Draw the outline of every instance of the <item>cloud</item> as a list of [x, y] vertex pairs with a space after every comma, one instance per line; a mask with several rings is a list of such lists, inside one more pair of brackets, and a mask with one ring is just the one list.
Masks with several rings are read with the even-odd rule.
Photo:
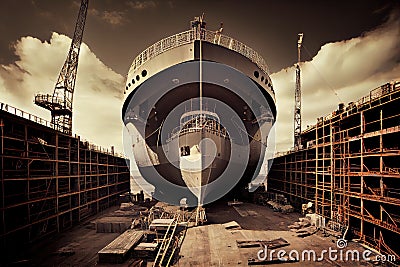
[[[301, 63], [302, 97], [302, 130], [308, 125], [314, 125], [318, 117], [325, 116], [335, 110], [340, 102], [346, 103], [357, 100], [373, 89], [394, 79], [400, 79], [400, 20], [398, 15], [393, 14], [388, 22], [379, 27], [356, 38], [332, 43], [325, 44], [311, 61]], [[276, 93], [278, 113], [276, 129], [277, 143], [277, 151], [284, 151], [293, 146], [293, 121], [295, 78], [295, 67], [289, 67], [271, 75]], [[307, 43], [307, 36], [305, 36], [305, 48]]]
[[102, 16], [101, 18], [108, 23], [112, 25], [121, 25], [125, 23], [127, 21], [124, 16], [124, 12], [120, 11], [104, 11]]
[[145, 9], [154, 8], [157, 6], [155, 1], [150, 0], [146, 0], [142, 1], [136, 0], [138, 1], [127, 1], [126, 4], [130, 7], [136, 10], [141, 10]]
[[126, 24], [129, 20], [126, 16], [126, 12], [124, 11], [106, 11], [108, 10], [102, 11], [102, 12], [95, 8], [89, 8], [87, 13], [91, 16], [95, 17], [113, 26], [122, 25]]
[[100, 12], [95, 8], [89, 8], [88, 10], [88, 14], [92, 16], [96, 16], [95, 17], [99, 16]]
[[[73, 132], [94, 143], [109, 149], [113, 144], [118, 152], [122, 152], [122, 131], [121, 110], [124, 86], [124, 77], [116, 73], [101, 62], [86, 44], [82, 44], [80, 53], [77, 77], [74, 96], [73, 111]], [[0, 65], [0, 101], [43, 118], [50, 120], [50, 112], [34, 105], [33, 100], [35, 94], [39, 92], [52, 94], [57, 78], [68, 52], [71, 41], [69, 37], [57, 33], [53, 33], [49, 42], [45, 42], [33, 37], [23, 37], [14, 44], [15, 53], [20, 59], [14, 63], [7, 65]]]
[[[380, 27], [354, 39], [325, 44], [310, 62], [302, 62], [302, 128], [316, 123], [316, 118], [327, 115], [337, 108], [338, 103], [354, 101], [367, 94], [372, 89], [394, 79], [400, 78], [400, 17], [393, 16], [389, 21]], [[103, 64], [86, 45], [82, 43], [74, 100], [73, 132], [104, 147], [115, 145], [117, 150], [122, 151], [122, 133], [121, 111], [124, 82], [124, 78]], [[71, 39], [63, 35], [53, 33], [49, 42], [45, 42], [33, 37], [23, 37], [12, 46], [19, 60], [10, 65], [0, 65], [0, 101], [44, 118], [50, 119], [49, 112], [32, 104], [34, 95], [39, 92], [52, 93], [59, 72], [67, 54]], [[278, 116], [276, 126], [276, 143], [277, 151], [285, 151], [293, 145], [293, 119], [295, 76], [293, 67], [289, 67], [271, 75], [276, 93]], [[305, 35], [305, 45], [307, 45], [307, 35]]]

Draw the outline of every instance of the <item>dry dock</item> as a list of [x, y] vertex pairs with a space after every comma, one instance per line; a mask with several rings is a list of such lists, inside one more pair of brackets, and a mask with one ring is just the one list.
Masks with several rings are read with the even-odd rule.
[[[0, 231], [2, 253], [7, 255], [0, 260], [17, 265], [34, 266], [152, 266], [156, 254], [169, 259], [168, 249], [158, 249], [164, 244], [180, 251], [177, 260], [172, 260], [170, 266], [243, 266], [261, 264], [282, 264], [296, 266], [356, 266], [389, 265], [387, 260], [374, 261], [361, 259], [362, 252], [371, 251], [369, 258], [375, 259], [377, 254], [389, 256], [392, 262], [399, 259], [400, 215], [399, 211], [400, 199], [400, 144], [400, 82], [386, 84], [371, 91], [369, 95], [347, 106], [342, 105], [329, 116], [318, 119], [317, 124], [302, 132], [300, 149], [282, 154], [274, 159], [268, 178], [268, 192], [258, 192], [251, 197], [254, 202], [229, 205], [227, 200], [221, 200], [206, 207], [207, 225], [187, 228], [185, 239], [175, 238], [172, 232], [168, 241], [159, 234], [149, 233], [149, 225], [157, 214], [148, 208], [122, 205], [120, 211], [110, 207], [118, 203], [119, 195], [129, 190], [129, 171], [124, 159], [108, 151], [103, 151], [77, 137], [68, 136], [49, 127], [48, 122], [4, 104], [0, 107], [0, 139], [1, 205], [2, 223]], [[288, 202], [300, 211], [303, 204], [311, 203], [309, 219], [299, 219], [304, 214], [279, 212]], [[305, 250], [307, 260], [281, 261], [277, 254], [280, 249], [287, 254], [294, 250], [301, 256]], [[173, 222], [180, 208], [163, 205], [161, 214], [173, 215], [164, 219]], [[136, 231], [145, 231], [145, 240], [121, 240], [130, 234], [137, 237]], [[123, 247], [122, 255], [110, 252], [99, 260], [99, 252], [108, 246], [113, 252]], [[344, 255], [323, 256], [323, 251], [332, 249]], [[344, 238], [348, 245], [339, 249], [337, 238]], [[347, 251], [360, 255], [357, 259], [348, 260]], [[265, 245], [269, 253], [263, 258]], [[148, 215], [139, 218], [142, 211]], [[176, 220], [174, 229], [181, 223]], [[135, 253], [135, 246], [141, 247]], [[190, 218], [184, 215], [186, 221]]]

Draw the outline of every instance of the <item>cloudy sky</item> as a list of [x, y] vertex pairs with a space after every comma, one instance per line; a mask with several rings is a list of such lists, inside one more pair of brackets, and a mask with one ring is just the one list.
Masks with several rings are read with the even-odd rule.
[[[341, 101], [345, 103], [356, 100], [374, 88], [391, 80], [400, 78], [400, 14], [398, 1], [381, 0], [349, 1], [249, 1], [121, 0], [90, 0], [88, 14], [81, 52], [74, 98], [73, 132], [107, 149], [113, 145], [122, 152], [122, 136], [121, 109], [125, 76], [134, 57], [151, 44], [162, 38], [188, 29], [190, 20], [204, 11], [208, 28], [213, 30], [219, 28], [220, 21], [224, 23], [224, 34], [234, 37], [258, 51], [268, 61], [277, 98], [278, 120], [276, 127], [276, 137], [277, 150], [284, 151], [292, 146], [294, 91], [294, 64], [297, 59], [296, 41], [298, 32], [304, 32], [304, 47], [302, 56], [303, 126], [315, 124], [317, 117], [324, 116], [332, 112]], [[63, 0], [2, 0], [0, 6], [0, 101], [48, 119], [51, 114], [33, 104], [33, 95], [38, 92], [52, 93], [57, 77], [68, 51], [75, 24], [80, 2]]]

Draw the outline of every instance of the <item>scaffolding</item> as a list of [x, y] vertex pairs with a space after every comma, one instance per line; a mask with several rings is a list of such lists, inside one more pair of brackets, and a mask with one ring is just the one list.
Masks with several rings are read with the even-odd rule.
[[316, 125], [307, 128], [301, 135], [302, 149], [295, 151], [290, 151], [275, 158], [268, 176], [268, 191], [286, 195], [292, 203], [298, 207], [302, 204], [310, 202], [314, 203], [314, 211], [344, 229], [348, 227], [353, 237], [383, 253], [388, 253], [399, 258], [400, 252], [399, 247], [396, 242], [400, 237], [400, 111], [398, 107], [400, 103], [400, 82], [391, 82], [374, 89], [366, 96], [356, 102], [352, 102], [347, 106], [340, 104], [337, 110], [326, 117], [318, 118]]
[[83, 221], [89, 217], [117, 203], [119, 195], [129, 191], [130, 175], [126, 159], [116, 155], [112, 149], [108, 153], [80, 139], [52, 129], [50, 123], [10, 106], [0, 103], [0, 169], [1, 179], [0, 192], [1, 224], [0, 235], [2, 251], [8, 251], [12, 253], [16, 246], [20, 251], [22, 245], [31, 243], [67, 229]]

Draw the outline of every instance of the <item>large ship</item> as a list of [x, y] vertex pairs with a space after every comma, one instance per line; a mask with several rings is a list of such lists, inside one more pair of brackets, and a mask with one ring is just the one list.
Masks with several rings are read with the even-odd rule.
[[127, 76], [122, 117], [129, 134], [124, 144], [126, 154], [132, 153], [142, 176], [148, 183], [154, 186], [154, 198], [174, 204], [185, 202], [192, 206], [200, 206], [211, 202], [231, 192], [246, 188], [250, 182], [256, 178], [264, 161], [267, 139], [276, 117], [275, 96], [267, 65], [262, 57], [255, 51], [246, 45], [232, 38], [222, 34], [222, 28], [216, 31], [207, 30], [203, 17], [197, 17], [191, 23], [191, 29], [160, 40], [146, 49], [134, 59]]

